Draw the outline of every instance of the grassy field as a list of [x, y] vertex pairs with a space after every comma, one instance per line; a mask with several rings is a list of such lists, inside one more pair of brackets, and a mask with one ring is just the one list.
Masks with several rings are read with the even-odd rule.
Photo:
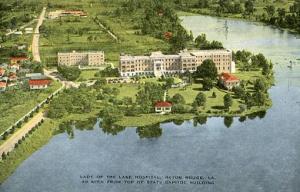
[[164, 115], [156, 114], [144, 114], [137, 117], [125, 117], [121, 119], [122, 120], [116, 122], [117, 125], [129, 127], [144, 126], [150, 125], [163, 122], [169, 120], [174, 120], [172, 119], [181, 120], [188, 120], [193, 118], [194, 116], [194, 114], [168, 114]]
[[12, 125], [18, 120], [26, 114], [32, 109], [39, 103], [45, 99], [52, 93], [56, 90], [61, 86], [59, 82], [53, 82], [51, 86], [48, 89], [39, 91], [26, 91], [26, 92], [21, 90], [15, 93], [11, 93], [11, 96], [6, 96], [0, 95], [0, 110], [6, 112], [0, 114], [0, 131], [1, 133], [11, 126]]
[[[149, 36], [143, 36], [135, 34], [136, 30], [135, 27], [136, 23], [128, 16], [116, 17], [111, 13], [120, 6], [120, 3], [110, 3], [94, 2], [91, 7], [90, 3], [83, 1], [76, 2], [72, 2], [72, 6], [81, 7], [84, 11], [88, 13], [88, 17], [84, 18], [64, 17], [66, 18], [51, 20], [46, 20], [43, 25], [50, 30], [50, 34], [42, 35], [41, 42], [41, 49], [42, 59], [45, 63], [52, 64], [56, 64], [56, 56], [57, 52], [60, 52], [76, 50], [80, 51], [97, 50], [103, 50], [105, 53], [106, 62], [112, 62], [117, 68], [120, 53], [141, 54], [145, 54], [151, 51], [164, 50], [168, 50], [169, 48], [167, 43]], [[113, 33], [120, 39], [117, 43], [111, 36], [96, 23], [95, 24], [94, 19], [97, 15], [101, 21], [105, 21]], [[66, 1], [59, 1], [59, 5], [66, 6], [66, 9], [70, 9], [70, 2], [65, 0]], [[72, 29], [71, 31], [83, 30], [83, 34], [70, 33], [68, 36], [67, 29]], [[93, 36], [93, 40], [88, 40], [88, 36]], [[55, 8], [52, 8], [47, 11], [55, 10]]]
[[96, 75], [95, 74], [99, 71], [97, 70], [82, 70], [80, 75], [78, 79], [76, 80], [79, 81], [84, 81], [98, 78], [94, 76]]

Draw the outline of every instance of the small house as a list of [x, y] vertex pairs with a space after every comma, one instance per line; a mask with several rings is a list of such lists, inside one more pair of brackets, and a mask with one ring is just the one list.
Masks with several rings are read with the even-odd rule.
[[13, 64], [9, 66], [11, 70], [16, 70], [17, 72], [20, 68], [20, 65], [18, 64]]
[[170, 113], [172, 110], [172, 103], [164, 101], [160, 101], [156, 103], [155, 106], [155, 112], [158, 113]]
[[16, 47], [18, 50], [22, 50], [26, 48], [27, 46], [23, 44], [19, 44], [21, 45], [17, 45]]
[[5, 69], [1, 68], [0, 69], [0, 77], [4, 76], [5, 72]]
[[21, 31], [17, 31], [12, 34], [19, 35], [23, 35], [23, 32]]
[[50, 86], [51, 80], [49, 79], [30, 79], [29, 82], [29, 86], [31, 90], [35, 90], [44, 89], [48, 88], [49, 84]]
[[8, 78], [9, 81], [16, 81], [17, 79], [17, 74], [13, 72], [10, 72]]
[[32, 34], [33, 32], [33, 28], [25, 28], [25, 34]]
[[6, 82], [0, 82], [0, 92], [2, 92], [6, 90], [7, 84]]
[[222, 73], [219, 78], [220, 83], [227, 89], [230, 90], [234, 87], [239, 86], [240, 84], [240, 79], [229, 73]]
[[26, 76], [25, 77], [29, 79], [33, 79], [33, 78], [37, 79], [37, 78], [41, 79], [45, 77], [42, 73], [28, 73], [24, 75]]
[[10, 59], [10, 63], [11, 65], [20, 64], [24, 61], [27, 61], [29, 59], [25, 56], [18, 56], [14, 57], [11, 57]]

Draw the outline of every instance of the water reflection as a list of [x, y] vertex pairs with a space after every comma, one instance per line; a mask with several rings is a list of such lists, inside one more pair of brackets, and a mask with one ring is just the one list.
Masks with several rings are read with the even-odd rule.
[[86, 120], [72, 121], [65, 121], [59, 124], [59, 127], [54, 131], [54, 135], [62, 133], [67, 133], [67, 134], [71, 140], [72, 139], [74, 138], [74, 129], [81, 130], [81, 131], [86, 130], [93, 130], [95, 125], [97, 122], [97, 118], [90, 118]]
[[115, 136], [116, 135], [121, 132], [125, 130], [126, 127], [117, 125], [115, 125], [112, 123], [108, 122], [104, 120], [103, 119], [100, 123], [100, 127], [101, 127], [103, 132], [109, 135], [110, 135], [110, 134]]
[[265, 111], [257, 111], [259, 112], [255, 112], [251, 114], [247, 115], [248, 118], [252, 120], [253, 120], [257, 117], [259, 117], [259, 119], [263, 119], [266, 115], [267, 112]]
[[199, 125], [197, 124], [202, 125], [206, 124], [207, 120], [208, 117], [206, 116], [196, 116], [198, 117], [194, 117], [193, 122], [193, 126], [196, 127]]
[[70, 139], [73, 139], [74, 137], [74, 133], [73, 129], [74, 127], [74, 123], [71, 121], [68, 121], [60, 123], [59, 127], [54, 131], [54, 135], [63, 133], [67, 133]]
[[162, 134], [162, 128], [161, 128], [159, 123], [157, 124], [155, 124], [147, 126], [137, 127], [136, 132], [142, 140], [143, 137], [144, 138], [156, 138], [161, 136]]
[[[97, 122], [99, 122], [99, 126], [103, 132], [108, 135], [112, 135], [115, 136], [124, 131], [127, 127], [116, 125], [104, 119], [104, 118], [100, 120], [96, 118], [90, 118], [86, 120], [74, 121], [68, 121], [62, 122], [59, 126], [55, 131], [54, 134], [67, 133], [70, 139], [74, 138], [74, 129], [81, 130], [93, 130], [96, 125], [97, 127]], [[156, 138], [161, 136], [163, 131], [160, 125], [162, 124], [158, 123], [153, 125], [137, 127], [136, 132], [140, 138]], [[267, 111], [260, 111], [248, 115], [239, 117], [238, 120], [240, 122], [244, 122], [248, 119], [249, 120], [253, 120], [257, 117], [262, 120], [266, 115]], [[198, 116], [193, 118], [193, 127], [199, 127], [206, 124], [209, 117], [205, 116]], [[179, 119], [171, 119], [173, 120], [168, 120], [162, 123], [172, 123], [180, 127], [187, 120]], [[229, 117], [224, 117], [224, 123], [225, 127], [230, 128], [234, 121], [234, 117]]]
[[234, 122], [233, 117], [229, 116], [225, 116], [227, 117], [224, 117], [224, 125], [228, 128], [230, 128], [233, 123]]

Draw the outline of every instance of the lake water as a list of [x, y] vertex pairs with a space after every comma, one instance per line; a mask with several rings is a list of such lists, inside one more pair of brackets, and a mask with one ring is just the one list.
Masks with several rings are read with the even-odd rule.
[[[61, 192], [89, 192], [100, 191], [125, 192], [144, 191], [148, 192], [159, 191], [168, 192], [181, 191], [253, 192], [300, 192], [300, 68], [300, 61], [295, 59], [300, 58], [300, 37], [281, 30], [255, 23], [236, 20], [230, 20], [201, 16], [182, 17], [184, 27], [193, 31], [194, 36], [201, 33], [206, 33], [209, 40], [219, 40], [228, 48], [235, 50], [243, 48], [257, 53], [261, 52], [271, 59], [275, 65], [276, 77], [276, 85], [270, 91], [270, 95], [273, 101], [273, 106], [264, 116], [248, 119], [242, 122], [238, 118], [234, 118], [230, 128], [225, 127], [223, 118], [208, 118], [206, 124], [196, 126], [193, 120], [183, 122], [169, 123], [162, 124], [156, 133], [160, 137], [149, 139], [141, 138], [145, 132], [141, 129], [132, 128], [122, 129], [115, 135], [110, 134], [97, 126], [92, 130], [74, 130], [74, 139], [70, 139], [66, 133], [56, 135], [48, 144], [36, 152], [22, 164], [0, 188], [0, 192]], [[80, 176], [85, 174], [104, 176], [124, 175], [137, 176], [204, 176], [206, 181], [210, 177], [214, 177], [214, 184], [90, 184], [82, 184]], [[291, 59], [295, 63], [292, 70], [287, 67]], [[225, 25], [229, 26], [227, 31]]]

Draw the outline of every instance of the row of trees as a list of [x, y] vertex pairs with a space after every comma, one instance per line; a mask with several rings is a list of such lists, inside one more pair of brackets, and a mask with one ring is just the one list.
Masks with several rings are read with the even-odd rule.
[[262, 21], [269, 24], [274, 25], [285, 28], [290, 28], [296, 30], [300, 33], [300, 0], [295, 0], [295, 2], [289, 7], [289, 11], [284, 8], [277, 8], [273, 5], [267, 5], [264, 9], [266, 13], [264, 13], [258, 18]]
[[[218, 1], [210, 0], [199, 0], [196, 2], [191, 4], [186, 0], [176, 0], [181, 6], [175, 6], [179, 9], [188, 10], [188, 11], [192, 8], [208, 9], [211, 10], [212, 14], [216, 13], [217, 15], [221, 16], [225, 14], [242, 14], [243, 17], [253, 17], [260, 21], [273, 25], [285, 28], [289, 28], [300, 32], [300, 0], [296, 0], [291, 4], [287, 10], [285, 7], [277, 7], [278, 3], [277, 4], [273, 3], [269, 3], [266, 1], [261, 2], [266, 5], [264, 8], [264, 12], [261, 14], [256, 13], [257, 9], [255, 4], [262, 3], [254, 0], [234, 0], [236, 1], [228, 0], [216, 0]], [[284, 5], [284, 2], [280, 3]]]

